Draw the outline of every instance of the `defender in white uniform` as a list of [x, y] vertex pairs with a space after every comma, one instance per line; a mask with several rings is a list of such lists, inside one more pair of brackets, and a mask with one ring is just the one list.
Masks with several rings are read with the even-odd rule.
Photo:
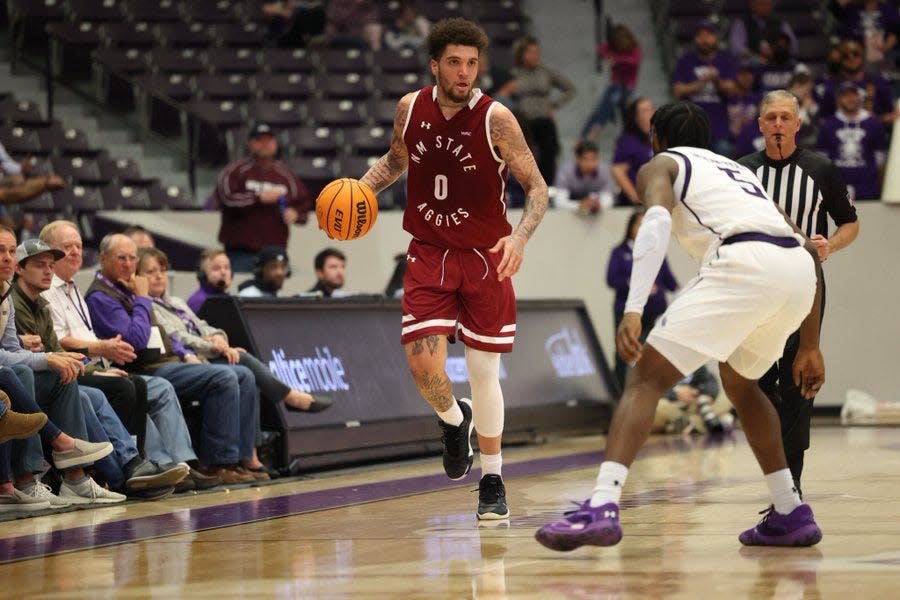
[[[605, 453], [593, 494], [578, 510], [537, 530], [536, 539], [551, 549], [566, 551], [585, 545], [612, 546], [622, 538], [618, 505], [630, 465], [648, 436], [658, 398], [676, 382], [711, 359], [717, 359], [724, 389], [737, 411], [748, 440], [761, 467], [772, 496], [772, 507], [760, 523], [738, 536], [744, 545], [809, 546], [819, 542], [822, 535], [807, 504], [802, 504], [785, 460], [777, 414], [756, 383], [780, 355], [787, 337], [801, 327], [801, 348], [794, 366], [794, 376], [806, 397], [813, 397], [824, 381], [824, 365], [818, 345], [821, 274], [815, 247], [805, 239], [766, 194], [751, 171], [726, 158], [703, 149], [709, 145], [709, 118], [703, 110], [691, 102], [670, 103], [657, 111], [652, 120], [651, 139], [656, 156], [638, 173], [638, 194], [648, 210], [636, 237], [629, 296], [617, 335], [617, 347], [624, 360], [635, 363], [612, 422]], [[653, 327], [644, 346], [640, 345], [641, 313], [668, 247], [671, 232], [699, 264], [699, 272]]]

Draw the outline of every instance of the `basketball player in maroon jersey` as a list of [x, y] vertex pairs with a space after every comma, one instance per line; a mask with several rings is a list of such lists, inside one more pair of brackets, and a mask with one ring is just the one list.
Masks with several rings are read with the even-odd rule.
[[[398, 102], [390, 150], [360, 179], [378, 193], [408, 170], [407, 203], [403, 226], [413, 237], [408, 250], [404, 286], [401, 340], [418, 390], [441, 418], [444, 470], [452, 480], [462, 479], [472, 465], [471, 431], [475, 427], [481, 452], [481, 474], [478, 519], [505, 519], [509, 515], [501, 473], [501, 443], [504, 409], [499, 377], [500, 353], [511, 352], [516, 330], [516, 302], [511, 280], [522, 264], [525, 245], [543, 218], [548, 202], [548, 190], [518, 123], [510, 111], [474, 87], [481, 54], [489, 42], [482, 28], [464, 19], [448, 19], [433, 25], [426, 42], [436, 83], [406, 95]], [[472, 399], [455, 399], [445, 367], [448, 341], [458, 338], [464, 343]], [[514, 230], [506, 218], [505, 184], [510, 171], [526, 190], [525, 207], [520, 221]]]

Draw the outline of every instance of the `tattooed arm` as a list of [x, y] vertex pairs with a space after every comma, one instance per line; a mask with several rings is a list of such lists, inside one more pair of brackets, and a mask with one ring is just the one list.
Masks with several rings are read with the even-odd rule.
[[370, 186], [376, 194], [381, 192], [399, 178], [408, 166], [408, 153], [402, 137], [409, 109], [414, 93], [409, 93], [399, 101], [395, 112], [394, 125], [390, 148], [366, 173], [360, 180]]
[[520, 269], [523, 259], [524, 247], [543, 218], [548, 206], [548, 189], [517, 121], [509, 109], [497, 103], [491, 113], [490, 120], [491, 142], [508, 165], [511, 173], [525, 190], [525, 204], [521, 220], [510, 235], [501, 239], [490, 251], [495, 252], [502, 251], [502, 258], [497, 270], [499, 281], [512, 276]]

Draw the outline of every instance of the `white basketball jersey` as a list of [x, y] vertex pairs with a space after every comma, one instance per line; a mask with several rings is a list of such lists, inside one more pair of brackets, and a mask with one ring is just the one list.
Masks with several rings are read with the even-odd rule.
[[796, 236], [752, 172], [734, 161], [705, 149], [690, 147], [674, 147], [662, 153], [678, 162], [679, 173], [673, 185], [676, 203], [672, 212], [673, 234], [695, 261], [701, 263], [721, 245], [721, 241], [735, 234], [753, 232], [780, 237], [794, 237], [802, 242], [800, 237]]

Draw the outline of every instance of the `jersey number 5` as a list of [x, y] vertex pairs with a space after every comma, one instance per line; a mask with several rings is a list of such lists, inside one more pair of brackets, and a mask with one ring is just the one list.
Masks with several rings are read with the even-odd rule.
[[719, 166], [718, 169], [724, 172], [732, 179], [736, 182], [743, 191], [750, 195], [766, 200], [768, 199], [764, 192], [756, 183], [739, 177], [740, 171]]

